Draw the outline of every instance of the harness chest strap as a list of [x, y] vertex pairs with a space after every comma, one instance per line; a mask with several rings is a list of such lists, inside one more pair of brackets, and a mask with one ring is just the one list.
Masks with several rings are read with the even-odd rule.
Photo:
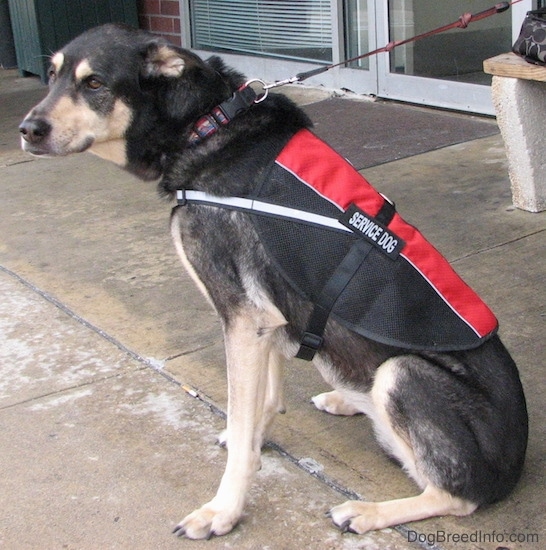
[[323, 226], [352, 234], [352, 230], [341, 224], [337, 219], [297, 209], [287, 207], [255, 199], [240, 197], [223, 197], [200, 191], [180, 189], [176, 191], [177, 205], [182, 206], [190, 203], [214, 206], [229, 209], [245, 211], [251, 213], [269, 215], [290, 220], [299, 221], [314, 225]]

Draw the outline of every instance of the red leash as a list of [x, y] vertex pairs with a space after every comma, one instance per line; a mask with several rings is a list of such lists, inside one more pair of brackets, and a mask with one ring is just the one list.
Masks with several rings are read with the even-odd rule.
[[320, 74], [338, 66], [345, 65], [364, 58], [384, 52], [389, 52], [396, 47], [452, 29], [457, 28], [465, 29], [471, 23], [505, 11], [509, 9], [511, 5], [521, 2], [523, 0], [514, 0], [510, 2], [501, 2], [490, 8], [481, 12], [475, 14], [465, 13], [459, 17], [457, 21], [407, 39], [390, 42], [385, 46], [366, 53], [343, 61], [339, 63], [329, 65], [305, 72], [299, 73], [293, 77], [264, 86], [264, 90], [288, 84], [302, 81], [310, 77]]

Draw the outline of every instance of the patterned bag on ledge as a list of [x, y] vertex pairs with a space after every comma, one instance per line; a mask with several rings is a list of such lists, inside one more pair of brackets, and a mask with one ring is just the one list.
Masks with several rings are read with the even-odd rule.
[[522, 57], [530, 63], [546, 66], [546, 8], [542, 8], [537, 10], [527, 12], [527, 13], [521, 28], [520, 34], [513, 46], [512, 51]]

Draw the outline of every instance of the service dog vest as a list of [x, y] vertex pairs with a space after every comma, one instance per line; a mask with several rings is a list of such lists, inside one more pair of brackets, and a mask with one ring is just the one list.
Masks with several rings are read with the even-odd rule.
[[474, 348], [497, 332], [498, 323], [491, 311], [470, 287], [456, 274], [447, 261], [417, 230], [398, 215], [391, 204], [379, 193], [342, 157], [308, 130], [300, 130], [286, 145], [260, 180], [252, 196], [223, 198], [196, 191], [178, 191], [179, 204], [189, 202], [242, 210], [249, 213], [262, 242], [279, 271], [295, 291], [315, 304], [298, 356], [310, 360], [322, 343], [322, 331], [329, 316], [356, 333], [381, 343], [413, 350], [450, 351]]

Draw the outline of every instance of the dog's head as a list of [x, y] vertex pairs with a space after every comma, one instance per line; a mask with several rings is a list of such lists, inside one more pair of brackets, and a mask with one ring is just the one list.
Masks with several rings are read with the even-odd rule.
[[157, 178], [162, 172], [163, 155], [188, 133], [189, 125], [206, 109], [229, 96], [231, 85], [219, 74], [218, 70], [188, 51], [177, 48], [156, 36], [124, 26], [109, 24], [85, 32], [52, 56], [49, 72], [49, 92], [46, 98], [31, 110], [20, 125], [23, 149], [35, 155], [44, 156], [59, 156], [88, 150], [131, 170], [144, 179]]

